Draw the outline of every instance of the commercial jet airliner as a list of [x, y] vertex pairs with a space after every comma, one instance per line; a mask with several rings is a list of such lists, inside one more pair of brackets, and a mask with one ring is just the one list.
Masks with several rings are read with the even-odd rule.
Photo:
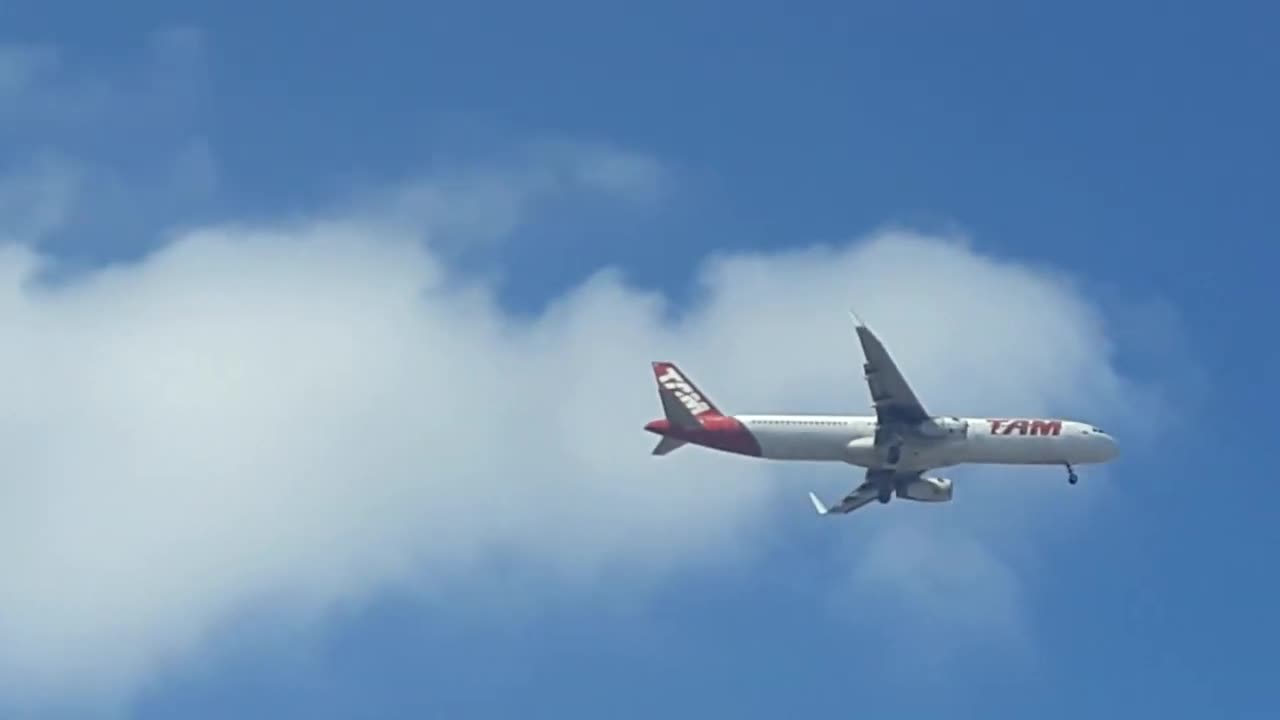
[[851, 512], [875, 500], [887, 504], [892, 497], [927, 502], [943, 502], [952, 500], [952, 481], [948, 478], [923, 476], [929, 471], [961, 464], [1060, 465], [1066, 468], [1071, 485], [1078, 480], [1073, 466], [1108, 462], [1118, 456], [1118, 445], [1110, 435], [1087, 423], [1055, 418], [992, 418], [933, 416], [926, 411], [877, 336], [854, 315], [856, 330], [865, 357], [864, 374], [872, 400], [874, 416], [784, 415], [726, 415], [672, 362], [652, 363], [665, 416], [646, 425], [645, 429], [662, 437], [652, 454], [664, 455], [687, 444], [763, 459], [842, 462], [865, 468], [864, 481], [835, 505], [828, 508], [812, 492], [808, 494], [819, 515]]

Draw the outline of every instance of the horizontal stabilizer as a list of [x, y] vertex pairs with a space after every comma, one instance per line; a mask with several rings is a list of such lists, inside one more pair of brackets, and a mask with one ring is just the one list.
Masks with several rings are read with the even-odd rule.
[[654, 448], [652, 452], [653, 455], [665, 455], [685, 445], [686, 441], [667, 436], [663, 436]]

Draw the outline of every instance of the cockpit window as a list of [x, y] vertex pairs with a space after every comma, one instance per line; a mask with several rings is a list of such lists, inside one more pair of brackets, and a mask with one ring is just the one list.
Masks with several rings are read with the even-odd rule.
[[1096, 427], [1090, 427], [1091, 431], [1095, 433], [1101, 434], [1105, 434], [1106, 433], [1102, 430]]

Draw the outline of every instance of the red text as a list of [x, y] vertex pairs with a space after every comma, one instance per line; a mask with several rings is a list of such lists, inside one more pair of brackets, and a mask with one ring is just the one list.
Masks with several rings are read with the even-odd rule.
[[989, 419], [991, 434], [1011, 435], [1009, 434], [1040, 436], [1055, 436], [1060, 435], [1062, 428], [1062, 422], [1058, 420], [1026, 419]]

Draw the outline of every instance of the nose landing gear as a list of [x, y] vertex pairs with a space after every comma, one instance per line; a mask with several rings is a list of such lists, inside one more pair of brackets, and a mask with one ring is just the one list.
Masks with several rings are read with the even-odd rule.
[[1064, 464], [1068, 471], [1068, 483], [1073, 485], [1077, 483], [1078, 477], [1070, 463], [1064, 463]]

